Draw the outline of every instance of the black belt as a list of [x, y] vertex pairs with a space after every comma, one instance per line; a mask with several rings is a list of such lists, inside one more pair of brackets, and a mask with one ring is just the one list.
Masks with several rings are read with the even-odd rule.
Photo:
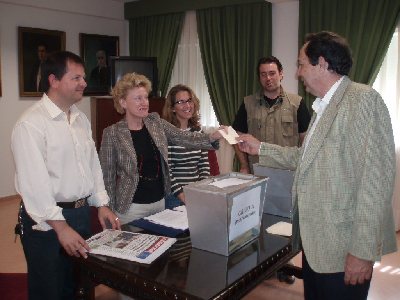
[[79, 199], [75, 201], [71, 202], [56, 202], [57, 206], [58, 206], [65, 209], [79, 208], [84, 206], [88, 206], [88, 201], [87, 201], [90, 196], [87, 196], [87, 197]]

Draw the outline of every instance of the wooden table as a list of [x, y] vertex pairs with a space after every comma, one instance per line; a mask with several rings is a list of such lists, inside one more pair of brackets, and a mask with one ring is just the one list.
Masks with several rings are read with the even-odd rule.
[[292, 251], [290, 239], [279, 236], [267, 234], [265, 228], [281, 220], [287, 221], [289, 220], [264, 213], [262, 224], [261, 236], [228, 257], [194, 248], [190, 244], [190, 237], [182, 237], [164, 254], [149, 266], [124, 260], [96, 255], [90, 255], [88, 259], [77, 259], [80, 275], [80, 299], [94, 299], [94, 285], [103, 284], [136, 298], [143, 299], [239, 299], [266, 278], [273, 274], [277, 270], [283, 267], [290, 273], [300, 277], [298, 268], [289, 269], [286, 264], [297, 252]]

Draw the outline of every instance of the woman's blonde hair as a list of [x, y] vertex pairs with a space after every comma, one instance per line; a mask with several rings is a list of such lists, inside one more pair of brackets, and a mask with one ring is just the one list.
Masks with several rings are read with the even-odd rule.
[[191, 99], [194, 104], [194, 109], [192, 117], [188, 121], [188, 127], [196, 129], [201, 129], [200, 120], [200, 116], [199, 112], [200, 106], [199, 100], [195, 94], [192, 89], [187, 86], [182, 84], [179, 84], [172, 87], [168, 93], [166, 100], [164, 105], [162, 114], [164, 119], [179, 128], [181, 124], [177, 118], [175, 113], [173, 110], [176, 100], [176, 96], [178, 92], [185, 91], [189, 93]]
[[111, 92], [111, 96], [113, 97], [114, 105], [115, 108], [118, 113], [123, 114], [125, 113], [125, 109], [120, 105], [120, 99], [125, 99], [129, 91], [134, 88], [144, 87], [149, 94], [151, 91], [151, 83], [148, 78], [143, 75], [135, 73], [127, 73], [119, 80], [117, 82]]

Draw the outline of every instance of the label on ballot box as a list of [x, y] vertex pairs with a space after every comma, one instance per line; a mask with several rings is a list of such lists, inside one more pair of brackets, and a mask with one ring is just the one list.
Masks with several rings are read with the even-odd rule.
[[262, 178], [252, 175], [236, 173], [229, 173], [200, 181], [186, 186], [184, 188], [190, 234], [193, 247], [227, 256], [229, 255], [259, 236], [265, 196], [267, 185], [267, 178]]
[[251, 189], [240, 194], [232, 198], [232, 207], [230, 216], [231, 218], [229, 230], [229, 242], [230, 242], [246, 232], [259, 224], [260, 206], [260, 201], [259, 196], [261, 193], [261, 186], [256, 186], [255, 188]]

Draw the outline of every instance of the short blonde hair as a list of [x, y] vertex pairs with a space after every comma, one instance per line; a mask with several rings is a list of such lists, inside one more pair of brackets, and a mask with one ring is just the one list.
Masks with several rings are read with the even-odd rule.
[[201, 129], [200, 120], [200, 115], [199, 111], [200, 107], [200, 102], [199, 100], [191, 88], [187, 86], [182, 84], [178, 84], [171, 88], [168, 94], [163, 108], [162, 115], [164, 119], [179, 128], [180, 128], [180, 122], [177, 118], [175, 113], [173, 110], [176, 100], [176, 96], [178, 92], [184, 91], [188, 92], [191, 99], [194, 104], [194, 109], [192, 117], [188, 121], [188, 125], [190, 128]]
[[111, 92], [111, 96], [113, 97], [114, 105], [115, 108], [118, 113], [123, 114], [125, 113], [125, 109], [120, 105], [120, 99], [124, 99], [127, 95], [130, 90], [134, 88], [144, 87], [149, 95], [151, 91], [151, 83], [147, 77], [143, 75], [135, 73], [127, 73], [119, 80], [117, 82]]

